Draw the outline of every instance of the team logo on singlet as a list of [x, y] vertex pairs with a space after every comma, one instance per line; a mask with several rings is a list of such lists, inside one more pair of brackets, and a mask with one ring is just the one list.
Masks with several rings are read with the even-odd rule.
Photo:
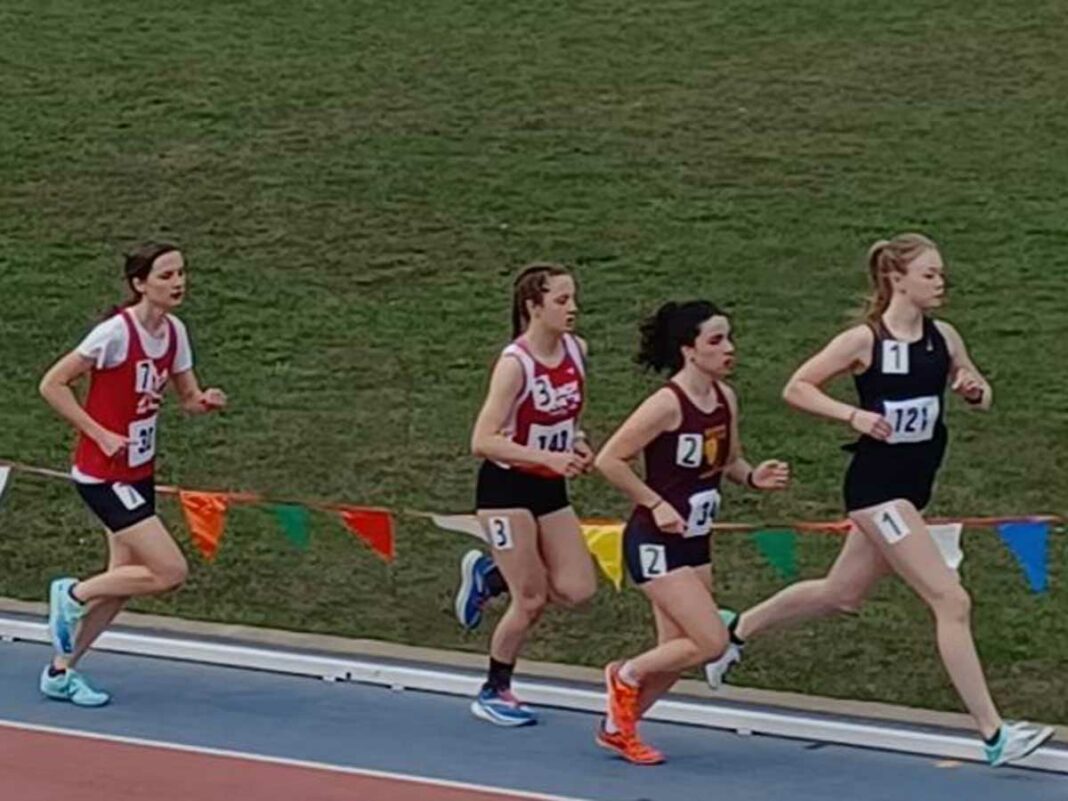
[[534, 379], [532, 392], [534, 405], [538, 411], [550, 413], [567, 412], [578, 406], [581, 402], [580, 382], [576, 380], [565, 383], [555, 388], [549, 378], [545, 376], [539, 376]]
[[727, 436], [727, 425], [720, 425], [704, 430], [704, 454], [706, 463], [711, 469], [702, 474], [702, 478], [714, 475], [722, 470], [723, 466], [716, 460], [722, 455], [725, 459], [726, 454], [722, 454], [722, 448]]
[[163, 397], [163, 392], [169, 376], [169, 372], [166, 368], [162, 371], [157, 370], [154, 361], [150, 359], [137, 361], [135, 369], [135, 384], [134, 391], [138, 396], [137, 415], [139, 416], [158, 411], [161, 405]]

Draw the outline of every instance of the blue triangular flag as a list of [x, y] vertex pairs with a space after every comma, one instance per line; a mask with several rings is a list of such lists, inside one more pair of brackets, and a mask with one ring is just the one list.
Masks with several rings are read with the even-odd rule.
[[1047, 522], [1012, 522], [998, 525], [998, 532], [1002, 540], [1018, 561], [1026, 576], [1033, 592], [1044, 592], [1047, 588], [1047, 545], [1050, 526]]

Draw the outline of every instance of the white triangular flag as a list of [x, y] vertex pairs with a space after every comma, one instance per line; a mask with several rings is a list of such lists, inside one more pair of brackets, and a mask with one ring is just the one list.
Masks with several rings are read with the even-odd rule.
[[960, 543], [963, 527], [959, 522], [950, 524], [930, 525], [929, 530], [933, 539], [945, 562], [954, 571], [958, 570], [963, 558], [963, 553]]
[[486, 541], [486, 536], [482, 526], [477, 517], [473, 515], [431, 515], [432, 522], [438, 527], [447, 530], [466, 534]]
[[11, 468], [7, 466], [0, 466], [0, 498], [2, 498], [5, 489], [8, 482], [11, 471]]

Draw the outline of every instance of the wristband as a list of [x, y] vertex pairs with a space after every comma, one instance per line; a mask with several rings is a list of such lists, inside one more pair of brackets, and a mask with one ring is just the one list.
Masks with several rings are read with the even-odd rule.
[[757, 490], [761, 489], [755, 483], [753, 479], [753, 475], [756, 469], [751, 469], [748, 473], [745, 480], [746, 485], [752, 489]]

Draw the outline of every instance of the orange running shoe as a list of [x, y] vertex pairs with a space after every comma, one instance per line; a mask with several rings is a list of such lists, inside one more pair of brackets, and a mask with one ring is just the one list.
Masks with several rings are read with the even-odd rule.
[[629, 737], [635, 737], [638, 714], [639, 689], [623, 681], [618, 675], [621, 663], [617, 661], [609, 663], [605, 668], [606, 691], [608, 714], [623, 735]]
[[596, 743], [603, 748], [613, 751], [632, 764], [641, 765], [653, 765], [662, 764], [665, 760], [663, 754], [656, 749], [642, 742], [636, 735], [628, 737], [621, 732], [610, 733], [606, 730], [604, 719], [599, 725], [595, 739]]

